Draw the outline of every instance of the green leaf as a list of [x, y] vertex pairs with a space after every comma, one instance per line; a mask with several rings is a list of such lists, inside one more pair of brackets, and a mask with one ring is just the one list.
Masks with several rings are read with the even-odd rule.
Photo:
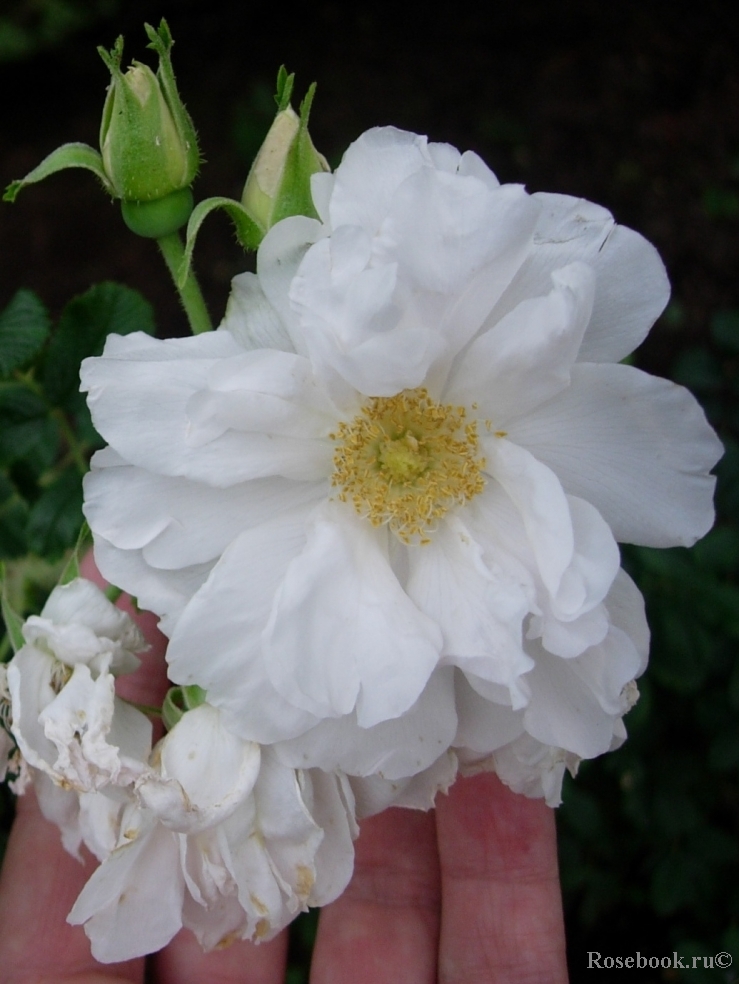
[[49, 418], [49, 408], [45, 401], [36, 393], [23, 383], [0, 383], [0, 464], [10, 464], [24, 457], [38, 445], [49, 440], [51, 430], [52, 446], [51, 461], [56, 453], [55, 427]]
[[0, 316], [0, 378], [6, 378], [15, 370], [21, 367], [32, 359], [39, 353], [49, 333], [50, 323], [48, 312], [40, 300], [33, 292], [21, 289], [14, 296]]
[[232, 220], [236, 229], [237, 238], [244, 249], [256, 250], [264, 237], [266, 231], [258, 226], [239, 202], [225, 197], [213, 197], [200, 202], [193, 211], [188, 222], [184, 256], [177, 275], [178, 284], [181, 289], [187, 280], [192, 260], [192, 253], [200, 227], [207, 216], [216, 209], [224, 209]]
[[79, 369], [83, 358], [101, 354], [108, 333], [117, 333], [123, 335], [136, 331], [143, 331], [149, 334], [155, 334], [153, 311], [150, 305], [136, 290], [111, 282], [105, 282], [93, 287], [67, 304], [62, 312], [57, 329], [52, 337], [44, 364], [42, 382], [47, 397], [53, 404], [65, 407], [69, 405], [74, 409], [78, 409]]
[[5, 565], [0, 562], [0, 602], [3, 619], [13, 651], [17, 652], [25, 643], [22, 632], [23, 620], [19, 613], [15, 611], [8, 598]]
[[57, 457], [59, 442], [58, 430], [54, 421], [48, 417], [42, 419], [7, 427], [0, 425], [0, 465], [11, 465], [23, 461], [34, 476], [38, 476], [45, 470], [53, 465]]
[[27, 551], [27, 547], [25, 531], [28, 519], [28, 506], [8, 479], [0, 474], [0, 557], [11, 559], [23, 556]]
[[36, 183], [62, 170], [70, 168], [82, 168], [92, 171], [101, 181], [105, 189], [110, 195], [114, 197], [114, 190], [105, 173], [100, 153], [85, 143], [73, 142], [64, 145], [58, 148], [46, 157], [40, 164], [22, 179], [11, 182], [4, 193], [3, 200], [7, 202], [14, 202], [19, 192], [27, 185]]
[[35, 419], [47, 415], [48, 408], [44, 400], [28, 386], [21, 383], [8, 382], [0, 384], [0, 420], [3, 424], [10, 425]]
[[69, 466], [54, 483], [44, 490], [31, 509], [28, 526], [28, 541], [30, 550], [40, 556], [50, 558], [57, 557], [75, 544], [82, 522], [82, 485], [81, 476], [76, 466]]

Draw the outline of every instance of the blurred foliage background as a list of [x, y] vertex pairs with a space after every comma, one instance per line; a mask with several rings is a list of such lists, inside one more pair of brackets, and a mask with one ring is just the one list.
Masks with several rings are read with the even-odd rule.
[[[586, 952], [709, 955], [727, 949], [739, 964], [739, 366], [739, 17], [721, 0], [693, 3], [624, 0], [618, 7], [585, 0], [501, 0], [483, 7], [452, 5], [432, 17], [428, 5], [316, 2], [287, 17], [277, 8], [217, 0], [5, 0], [0, 8], [0, 185], [23, 175], [59, 143], [78, 139], [95, 145], [108, 73], [94, 50], [126, 34], [126, 58], [147, 58], [142, 23], [167, 16], [177, 43], [174, 55], [180, 90], [199, 128], [206, 162], [195, 194], [239, 196], [248, 166], [272, 118], [275, 69], [283, 62], [297, 74], [298, 98], [313, 79], [319, 81], [311, 128], [315, 143], [335, 165], [347, 143], [370, 126], [389, 122], [480, 153], [502, 180], [593, 199], [656, 243], [674, 284], [672, 302], [635, 358], [635, 364], [691, 387], [728, 449], [718, 469], [718, 525], [693, 551], [625, 548], [623, 560], [646, 596], [653, 637], [651, 664], [641, 683], [642, 698], [626, 720], [631, 738], [619, 752], [583, 766], [558, 813], [572, 980], [589, 979]], [[65, 441], [66, 422], [77, 421], [85, 455], [97, 442], [74, 386], [74, 360], [99, 349], [106, 332], [143, 326], [169, 336], [188, 333], [184, 318], [150, 244], [131, 236], [89, 174], [68, 172], [23, 193], [15, 205], [0, 208], [0, 471], [0, 559], [39, 553], [59, 555], [74, 541], [80, 500], [79, 463]], [[195, 257], [212, 315], [223, 314], [230, 278], [248, 266], [223, 217], [206, 222]], [[289, 984], [303, 982], [316, 917], [310, 915], [294, 930]], [[736, 981], [736, 970], [643, 970], [640, 980]], [[34, 349], [42, 366], [35, 391], [19, 392], [18, 374]], [[7, 795], [0, 804], [3, 833], [10, 824], [12, 805]], [[16, 578], [15, 591], [23, 593], [23, 570], [39, 568], [32, 557]]]

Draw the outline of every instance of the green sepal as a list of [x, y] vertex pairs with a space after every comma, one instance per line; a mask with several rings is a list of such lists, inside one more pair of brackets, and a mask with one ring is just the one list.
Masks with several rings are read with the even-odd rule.
[[58, 582], [59, 586], [63, 586], [80, 577], [80, 561], [92, 546], [92, 536], [90, 528], [87, 521], [83, 521], [77, 540], [70, 557], [62, 571]]
[[319, 218], [313, 202], [310, 184], [310, 179], [313, 174], [323, 169], [319, 161], [319, 157], [308, 132], [308, 122], [317, 84], [313, 82], [310, 86], [300, 106], [300, 125], [298, 133], [289, 150], [283, 176], [271, 221], [272, 225], [285, 218], [296, 215]]
[[83, 168], [91, 171], [99, 178], [105, 189], [111, 196], [115, 197], [115, 192], [105, 173], [102, 158], [98, 151], [84, 143], [75, 142], [62, 145], [50, 154], [34, 169], [22, 179], [11, 182], [7, 187], [3, 196], [3, 201], [14, 202], [21, 189], [27, 185], [40, 182], [51, 175], [65, 169], [72, 168]]
[[207, 696], [206, 691], [196, 685], [178, 686], [169, 688], [162, 705], [162, 718], [168, 731], [171, 731], [188, 710], [192, 710], [205, 702]]
[[278, 71], [276, 87], [275, 101], [278, 107], [278, 112], [283, 112], [289, 107], [294, 85], [295, 73], [288, 74], [283, 64]]
[[256, 250], [264, 237], [266, 230], [259, 226], [240, 203], [227, 197], [212, 197], [204, 200], [197, 205], [190, 216], [187, 227], [185, 252], [178, 272], [177, 281], [179, 288], [183, 287], [189, 274], [194, 246], [200, 227], [207, 216], [213, 211], [220, 208], [227, 212], [234, 224], [238, 241], [246, 250]]
[[162, 17], [159, 28], [155, 30], [150, 24], [145, 24], [145, 30], [151, 42], [147, 47], [155, 51], [159, 58], [159, 65], [156, 74], [173, 118], [181, 136], [192, 152], [196, 174], [201, 161], [196, 130], [179, 94], [171, 59], [171, 52], [174, 42], [167, 21]]
[[13, 652], [17, 652], [25, 643], [22, 631], [24, 621], [20, 614], [13, 608], [8, 597], [7, 591], [6, 572], [4, 563], [0, 562], [0, 603], [2, 615]]

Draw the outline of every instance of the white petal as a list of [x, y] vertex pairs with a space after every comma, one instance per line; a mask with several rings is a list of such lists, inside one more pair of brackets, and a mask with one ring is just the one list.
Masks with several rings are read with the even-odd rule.
[[512, 311], [474, 341], [454, 368], [443, 398], [454, 404], [470, 405], [471, 398], [476, 402], [476, 416], [489, 419], [496, 429], [502, 428], [510, 417], [546, 401], [569, 384], [571, 367], [575, 361], [592, 308], [594, 287], [593, 273], [581, 262], [552, 273], [553, 288], [545, 296], [522, 300]]
[[607, 607], [612, 625], [627, 634], [639, 655], [639, 669], [633, 676], [638, 676], [646, 669], [649, 651], [650, 633], [646, 617], [644, 599], [634, 582], [624, 570], [620, 570], [612, 586], [607, 599]]
[[39, 617], [31, 616], [24, 625], [24, 636], [30, 642], [39, 642], [60, 660], [70, 666], [84, 661], [96, 668], [103, 658], [112, 671], [117, 674], [131, 672], [138, 667], [139, 661], [135, 654], [147, 648], [144, 637], [129, 615], [112, 604], [95, 584], [84, 578], [77, 578], [65, 585], [56, 587], [51, 593]]
[[395, 263], [371, 264], [371, 243], [365, 231], [356, 227], [343, 227], [330, 238], [319, 241], [307, 253], [291, 285], [290, 298], [313, 364], [322, 376], [332, 369], [358, 391], [367, 395], [391, 395], [405, 388], [413, 388], [422, 382], [432, 361], [445, 345], [433, 325], [413, 316], [400, 317], [401, 311], [395, 301], [397, 271]]
[[500, 318], [524, 299], [542, 295], [548, 290], [549, 278], [553, 271], [575, 261], [582, 261], [592, 267], [596, 275], [596, 291], [592, 318], [584, 339], [580, 357], [581, 361], [620, 361], [643, 341], [649, 329], [666, 305], [669, 295], [669, 285], [664, 267], [654, 247], [632, 230], [617, 225], [607, 210], [593, 203], [567, 196], [547, 193], [537, 193], [532, 196], [542, 207], [529, 257], [503, 297], [496, 315]]
[[574, 619], [598, 605], [605, 597], [618, 571], [620, 564], [620, 554], [610, 528], [591, 504], [574, 496], [568, 496], [574, 539], [574, 548], [572, 562], [564, 573], [558, 591], [552, 599], [552, 611], [555, 616], [564, 619]]
[[547, 651], [563, 658], [572, 658], [579, 655], [587, 648], [602, 642], [609, 628], [608, 613], [604, 605], [600, 604], [572, 620], [563, 621], [548, 612], [541, 616], [532, 616], [526, 638], [541, 638], [542, 644]]
[[289, 301], [289, 289], [296, 272], [309, 246], [325, 233], [318, 221], [302, 216], [293, 216], [273, 225], [267, 233], [257, 253], [257, 274], [265, 296], [289, 335], [295, 350], [302, 355], [307, 355], [307, 350]]
[[337, 411], [317, 382], [306, 359], [293, 353], [266, 349], [258, 349], [215, 364], [208, 373], [207, 387], [194, 393], [188, 401], [187, 412], [190, 423], [189, 441], [194, 447], [215, 441], [230, 430], [247, 434], [266, 434], [275, 437], [296, 438], [307, 441], [324, 439], [335, 423]]
[[613, 732], [612, 715], [603, 710], [599, 701], [588, 685], [584, 683], [572, 667], [573, 660], [563, 660], [547, 653], [533, 641], [530, 650], [535, 657], [536, 667], [528, 676], [531, 692], [531, 701], [523, 713], [526, 732], [544, 744], [564, 749], [583, 758], [593, 758], [609, 749]]
[[226, 550], [204, 585], [193, 597], [179, 619], [167, 652], [171, 680], [181, 684], [197, 684], [208, 690], [208, 701], [226, 712], [229, 727], [243, 738], [265, 743], [295, 736], [313, 726], [317, 718], [289, 702], [276, 691], [269, 678], [262, 647], [262, 634], [269, 618], [276, 591], [284, 578], [289, 564], [304, 546], [306, 525], [314, 506], [310, 504], [283, 513], [271, 520], [241, 534]]
[[123, 550], [142, 550], [143, 561], [156, 569], [174, 570], [215, 561], [230, 543], [243, 531], [257, 525], [287, 509], [325, 497], [327, 487], [317, 483], [296, 482], [278, 477], [259, 479], [222, 488], [217, 488], [187, 479], [158, 475], [133, 466], [95, 469], [85, 477], [85, 514], [94, 533]]
[[[308, 441], [267, 430], [250, 431], [247, 414], [239, 430], [219, 428], [220, 436], [204, 425], [210, 421], [194, 422], [189, 413], [190, 402], [196, 394], [209, 390], [209, 372], [225, 358], [241, 355], [243, 360], [271, 361], [270, 386], [278, 387], [279, 393], [296, 389], [292, 369], [302, 361], [290, 353], [245, 354], [229, 332], [211, 332], [222, 339], [220, 358], [213, 358], [213, 346], [202, 348], [202, 335], [183, 340], [155, 341], [141, 349], [132, 334], [121, 340], [134, 339], [129, 346], [108, 343], [102, 357], [85, 361], [81, 375], [96, 428], [128, 462], [161, 474], [187, 477], [220, 486], [272, 474], [311, 479], [323, 477], [330, 466], [330, 445], [322, 440]], [[170, 348], [170, 342], [191, 342], [189, 349], [180, 345]]]
[[142, 830], [137, 838], [125, 846], [116, 849], [87, 882], [66, 921], [74, 925], [84, 924], [95, 959], [103, 963], [119, 962], [158, 951], [168, 943], [181, 927], [184, 890], [177, 835], [155, 825], [151, 830]]
[[611, 527], [617, 540], [655, 546], [690, 545], [710, 528], [713, 521], [712, 493], [716, 480], [708, 474], [723, 450], [695, 399], [683, 388], [628, 366], [580, 365], [573, 368], [571, 387], [527, 416], [508, 424], [509, 439], [522, 445], [557, 474], [566, 490], [591, 502]]
[[443, 662], [457, 666], [508, 688], [515, 707], [525, 702], [517, 680], [534, 665], [522, 649], [522, 621], [528, 610], [528, 600], [522, 588], [498, 566], [489, 567], [482, 558], [481, 549], [459, 518], [452, 516], [447, 519], [433, 535], [431, 543], [408, 548], [410, 571], [406, 590], [419, 609], [437, 622], [443, 634]]
[[331, 225], [335, 229], [342, 225], [360, 225], [374, 236], [385, 216], [393, 196], [403, 180], [429, 162], [426, 138], [390, 127], [370, 129], [353, 143], [346, 152], [336, 173], [330, 208]]
[[524, 730], [522, 713], [502, 704], [487, 700], [472, 687], [466, 677], [458, 672], [455, 687], [459, 723], [458, 730], [453, 743], [455, 748], [465, 748], [482, 755], [487, 755], [518, 737]]
[[33, 787], [39, 806], [44, 817], [59, 828], [63, 848], [78, 861], [83, 861], [79, 848], [83, 840], [83, 831], [80, 819], [80, 797], [77, 792], [60, 787], [44, 772], [33, 770]]
[[30, 645], [25, 645], [17, 652], [7, 667], [7, 682], [11, 697], [12, 713], [11, 730], [21, 752], [31, 766], [45, 770], [56, 760], [56, 747], [46, 736], [39, 717], [44, 707], [48, 706], [56, 697], [56, 692], [52, 684], [54, 661], [52, 657]]
[[525, 733], [507, 746], [497, 751], [493, 756], [494, 769], [501, 780], [515, 792], [533, 798], [544, 798], [548, 806], [557, 808], [561, 803], [561, 790], [565, 769], [574, 775], [579, 761], [577, 756], [562, 749], [546, 746]]
[[309, 800], [311, 813], [314, 821], [323, 831], [323, 837], [315, 855], [315, 878], [308, 900], [311, 906], [323, 906], [333, 901], [343, 892], [353, 874], [354, 862], [354, 842], [359, 832], [354, 816], [354, 797], [347, 779], [339, 774], [328, 774], [320, 770], [312, 770], [299, 776], [305, 800]]
[[359, 727], [354, 714], [336, 719], [327, 719], [293, 740], [281, 742], [274, 747], [280, 761], [294, 768], [310, 768], [316, 766], [326, 771], [340, 770], [353, 776], [379, 774], [393, 781], [416, 774], [428, 768], [453, 741], [457, 723], [454, 698], [453, 670], [446, 668], [435, 671], [415, 704], [399, 717], [365, 728]]
[[399, 187], [393, 198], [383, 231], [383, 252], [387, 262], [395, 261], [416, 286], [435, 293], [455, 294], [464, 289], [476, 273], [484, 267], [488, 268], [488, 276], [497, 281], [497, 291], [489, 295], [489, 310], [508, 284], [529, 245], [539, 208], [519, 185], [508, 185], [491, 189], [476, 177], [441, 171], [426, 167], [408, 177]]
[[99, 570], [107, 580], [137, 598], [142, 610], [151, 611], [163, 617], [158, 627], [169, 636], [183, 608], [205, 581], [213, 566], [212, 562], [190, 566], [179, 570], [169, 571], [152, 568], [143, 558], [141, 550], [121, 550], [111, 544], [101, 536], [95, 536], [95, 560]]
[[457, 757], [454, 752], [447, 750], [438, 759], [422, 772], [410, 778], [391, 780], [376, 775], [364, 777], [351, 777], [350, 781], [356, 803], [356, 815], [360, 820], [381, 812], [390, 806], [396, 806], [426, 811], [434, 807], [436, 797], [439, 792], [446, 793], [456, 778], [458, 764]]
[[240, 346], [247, 350], [262, 348], [276, 349], [290, 352], [294, 350], [292, 341], [279, 316], [267, 299], [257, 276], [251, 273], [244, 273], [233, 278], [225, 316], [218, 330], [228, 330], [237, 340]]
[[402, 714], [417, 700], [436, 663], [441, 643], [439, 628], [413, 605], [393, 574], [379, 534], [350, 507], [337, 503], [315, 518], [304, 549], [290, 565], [276, 596], [270, 621], [265, 632], [265, 650], [270, 678], [287, 700], [319, 716], [340, 716], [357, 708], [358, 723], [365, 728]]
[[486, 470], [503, 488], [519, 511], [544, 584], [552, 595], [557, 595], [564, 573], [572, 561], [574, 549], [574, 536], [569, 506], [558, 477], [531, 453], [503, 438], [483, 436], [481, 443], [486, 456]]
[[108, 744], [106, 739], [112, 724], [114, 696], [114, 679], [110, 673], [102, 674], [93, 681], [89, 668], [83, 664], [77, 664], [71, 677], [54, 700], [46, 706], [38, 717], [46, 736], [57, 748], [56, 760], [50, 763], [52, 777], [79, 790], [93, 790], [117, 779], [120, 767], [117, 749]]
[[184, 715], [156, 748], [154, 759], [160, 768], [160, 773], [142, 777], [136, 788], [141, 801], [168, 827], [183, 833], [194, 833], [215, 825], [230, 815], [251, 792], [259, 772], [260, 756], [259, 745], [241, 740], [226, 728], [216, 708], [203, 704]]
[[315, 854], [323, 838], [323, 832], [312, 816], [309, 807], [304, 800], [298, 776], [295, 771], [279, 764], [274, 757], [267, 754], [255, 788], [257, 822], [264, 846], [269, 853], [271, 864], [283, 888], [294, 896], [294, 912], [300, 903], [305, 905], [315, 880]]

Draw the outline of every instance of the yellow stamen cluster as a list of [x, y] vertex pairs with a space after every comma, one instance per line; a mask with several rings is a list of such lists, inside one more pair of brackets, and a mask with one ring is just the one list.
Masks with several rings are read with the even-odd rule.
[[477, 422], [467, 421], [465, 408], [434, 402], [423, 387], [388, 397], [372, 397], [352, 421], [342, 423], [330, 437], [335, 441], [333, 485], [340, 488], [338, 499], [353, 504], [359, 514], [367, 517], [374, 527], [386, 524], [402, 541], [427, 543], [437, 523], [452, 507], [466, 503], [483, 490], [485, 482], [482, 472], [486, 462], [478, 454]]

